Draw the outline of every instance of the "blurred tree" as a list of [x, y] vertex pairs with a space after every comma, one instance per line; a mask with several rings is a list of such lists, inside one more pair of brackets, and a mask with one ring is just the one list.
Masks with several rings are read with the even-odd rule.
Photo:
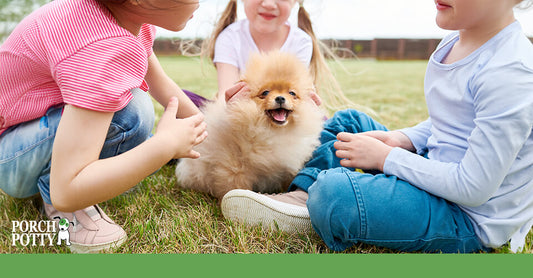
[[11, 32], [14, 29], [18, 22], [22, 20], [23, 18], [34, 10], [48, 2], [52, 0], [0, 0], [0, 42], [4, 41], [5, 39]]

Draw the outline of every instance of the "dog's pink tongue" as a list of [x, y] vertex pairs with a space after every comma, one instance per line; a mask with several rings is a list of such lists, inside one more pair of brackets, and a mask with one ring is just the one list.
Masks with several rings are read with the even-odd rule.
[[286, 120], [287, 112], [288, 111], [281, 109], [276, 110], [272, 111], [272, 115], [275, 120], [278, 121], [282, 122]]

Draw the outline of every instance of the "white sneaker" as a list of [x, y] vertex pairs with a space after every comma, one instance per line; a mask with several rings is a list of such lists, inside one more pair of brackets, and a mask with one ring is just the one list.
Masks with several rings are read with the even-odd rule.
[[222, 198], [221, 205], [222, 212], [225, 218], [233, 221], [255, 226], [260, 224], [263, 228], [270, 229], [278, 229], [285, 232], [294, 233], [306, 233], [313, 231], [306, 203], [309, 194], [302, 190], [298, 190], [286, 193], [269, 195], [258, 193], [248, 190], [235, 189], [230, 191]]

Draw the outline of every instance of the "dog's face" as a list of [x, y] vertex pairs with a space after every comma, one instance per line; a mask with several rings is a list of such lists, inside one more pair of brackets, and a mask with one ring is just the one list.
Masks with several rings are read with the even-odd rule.
[[284, 82], [279, 83], [267, 84], [252, 95], [252, 98], [269, 119], [275, 126], [283, 126], [288, 124], [291, 120], [292, 115], [297, 107], [299, 102], [301, 101], [299, 92], [289, 86], [291, 84], [283, 84]]
[[64, 218], [63, 218], [59, 220], [58, 226], [60, 231], [64, 231], [68, 230], [69, 224], [69, 223], [68, 219]]
[[298, 114], [298, 110], [301, 102], [309, 100], [309, 93], [313, 88], [313, 81], [309, 74], [307, 67], [294, 56], [289, 54], [277, 52], [273, 52], [265, 55], [260, 55], [252, 56], [248, 65], [244, 80], [249, 85], [251, 98], [269, 120], [274, 127], [281, 127], [289, 125], [294, 122], [294, 116]]

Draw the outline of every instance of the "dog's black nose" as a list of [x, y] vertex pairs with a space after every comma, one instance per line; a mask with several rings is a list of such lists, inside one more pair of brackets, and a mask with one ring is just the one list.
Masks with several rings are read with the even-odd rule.
[[279, 96], [275, 98], [275, 102], [281, 105], [282, 104], [284, 104], [286, 100], [283, 96]]

